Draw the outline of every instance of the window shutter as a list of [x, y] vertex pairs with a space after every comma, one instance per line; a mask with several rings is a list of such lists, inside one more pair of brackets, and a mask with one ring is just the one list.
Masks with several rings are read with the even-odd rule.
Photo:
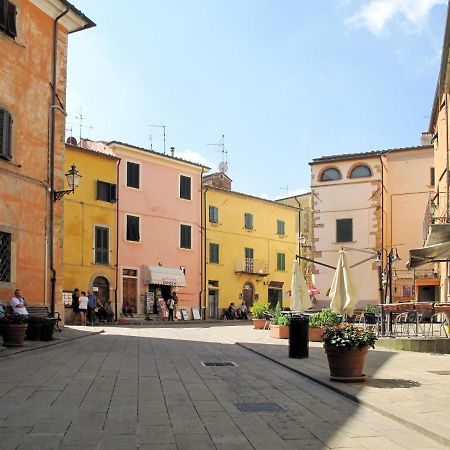
[[187, 225], [181, 225], [180, 232], [180, 247], [183, 248], [187, 249], [191, 249], [191, 226]]
[[7, 32], [11, 37], [15, 37], [17, 36], [16, 25], [16, 6], [13, 4], [6, 1], [8, 5], [7, 12]]
[[218, 208], [214, 206], [209, 206], [209, 221], [212, 223], [218, 223]]
[[109, 195], [109, 201], [113, 203], [117, 202], [117, 193], [116, 184], [110, 184], [109, 186], [110, 190]]
[[137, 243], [140, 239], [139, 230], [139, 217], [135, 216], [132, 216], [128, 215], [127, 218], [127, 240], [132, 241], [136, 241]]
[[253, 229], [253, 215], [249, 213], [245, 213], [245, 228], [248, 229]]
[[139, 188], [140, 184], [139, 164], [134, 163], [130, 162], [127, 162], [127, 185], [128, 187]]
[[191, 179], [188, 177], [181, 175], [180, 176], [180, 198], [191, 200]]
[[337, 220], [336, 221], [336, 241], [339, 242], [352, 242], [353, 240], [352, 219], [339, 219]]
[[12, 122], [12, 118], [8, 111], [4, 109], [0, 109], [0, 156], [7, 159], [11, 159], [11, 136]]
[[0, 0], [0, 29], [5, 30], [7, 29], [8, 6], [8, 0]]

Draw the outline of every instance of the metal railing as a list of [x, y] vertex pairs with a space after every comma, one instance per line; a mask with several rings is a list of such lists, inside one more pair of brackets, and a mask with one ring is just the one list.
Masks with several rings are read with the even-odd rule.
[[240, 273], [246, 273], [264, 275], [269, 275], [268, 268], [268, 262], [263, 260], [256, 259], [250, 258], [237, 258], [235, 264], [235, 272]]

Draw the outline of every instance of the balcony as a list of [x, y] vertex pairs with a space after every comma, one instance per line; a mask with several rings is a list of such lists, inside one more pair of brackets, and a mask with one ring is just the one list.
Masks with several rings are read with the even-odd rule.
[[237, 258], [235, 268], [235, 273], [242, 273], [253, 274], [261, 276], [265, 276], [269, 275], [268, 266], [268, 262], [261, 260], [249, 258]]

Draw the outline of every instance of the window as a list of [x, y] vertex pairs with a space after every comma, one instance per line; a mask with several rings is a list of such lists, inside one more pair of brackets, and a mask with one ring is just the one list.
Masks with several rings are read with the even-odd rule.
[[97, 180], [97, 200], [99, 200], [113, 203], [117, 201], [116, 194], [116, 184], [113, 184]]
[[209, 222], [214, 223], [218, 223], [218, 208], [214, 206], [209, 206]]
[[360, 178], [373, 176], [370, 168], [364, 165], [359, 165], [352, 169], [351, 173], [350, 174], [350, 178]]
[[325, 181], [338, 180], [342, 178], [341, 174], [339, 170], [334, 168], [328, 168], [330, 169], [326, 169], [322, 174], [320, 178], [321, 181]]
[[11, 161], [12, 155], [11, 147], [12, 137], [12, 118], [10, 113], [6, 109], [0, 108], [0, 157]]
[[140, 187], [140, 165], [136, 163], [130, 162], [128, 160], [127, 165], [127, 187], [129, 187], [139, 189]]
[[435, 168], [433, 167], [431, 168], [430, 169], [430, 185], [433, 186], [435, 185]]
[[277, 253], [277, 270], [280, 271], [285, 271], [285, 254], [283, 253]]
[[11, 280], [11, 234], [3, 232], [0, 232], [0, 282], [10, 282]]
[[109, 264], [109, 230], [107, 227], [95, 226], [95, 245], [94, 256], [96, 264]]
[[181, 224], [180, 229], [180, 248], [187, 249], [191, 249], [191, 230], [192, 226], [188, 225]]
[[7, 0], [0, 0], [0, 31], [8, 35], [14, 39], [17, 35], [16, 24], [16, 17], [17, 11], [16, 6]]
[[180, 198], [188, 200], [191, 200], [191, 178], [186, 176], [180, 175]]
[[280, 235], [285, 235], [285, 222], [281, 220], [277, 220], [277, 234]]
[[254, 253], [253, 248], [245, 248], [245, 271], [249, 273], [253, 273], [253, 262]]
[[245, 213], [244, 219], [245, 223], [245, 228], [250, 230], [253, 229], [253, 215], [249, 213]]
[[127, 215], [127, 219], [126, 238], [128, 241], [132, 241], [139, 242], [140, 240], [140, 218], [137, 216]]
[[209, 245], [209, 262], [212, 263], [219, 263], [219, 244], [211, 243]]
[[336, 222], [336, 241], [339, 242], [352, 242], [353, 240], [352, 219], [337, 219]]

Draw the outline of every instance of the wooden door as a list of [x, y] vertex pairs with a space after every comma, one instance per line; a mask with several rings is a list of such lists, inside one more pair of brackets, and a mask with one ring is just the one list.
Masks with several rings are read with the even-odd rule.
[[243, 288], [242, 296], [244, 301], [246, 302], [247, 307], [249, 307], [253, 306], [254, 298], [254, 289], [253, 284], [250, 283], [246, 283]]
[[136, 305], [137, 301], [136, 299], [137, 295], [137, 279], [133, 278], [123, 278], [123, 303], [127, 302], [129, 306], [135, 314], [137, 311]]

